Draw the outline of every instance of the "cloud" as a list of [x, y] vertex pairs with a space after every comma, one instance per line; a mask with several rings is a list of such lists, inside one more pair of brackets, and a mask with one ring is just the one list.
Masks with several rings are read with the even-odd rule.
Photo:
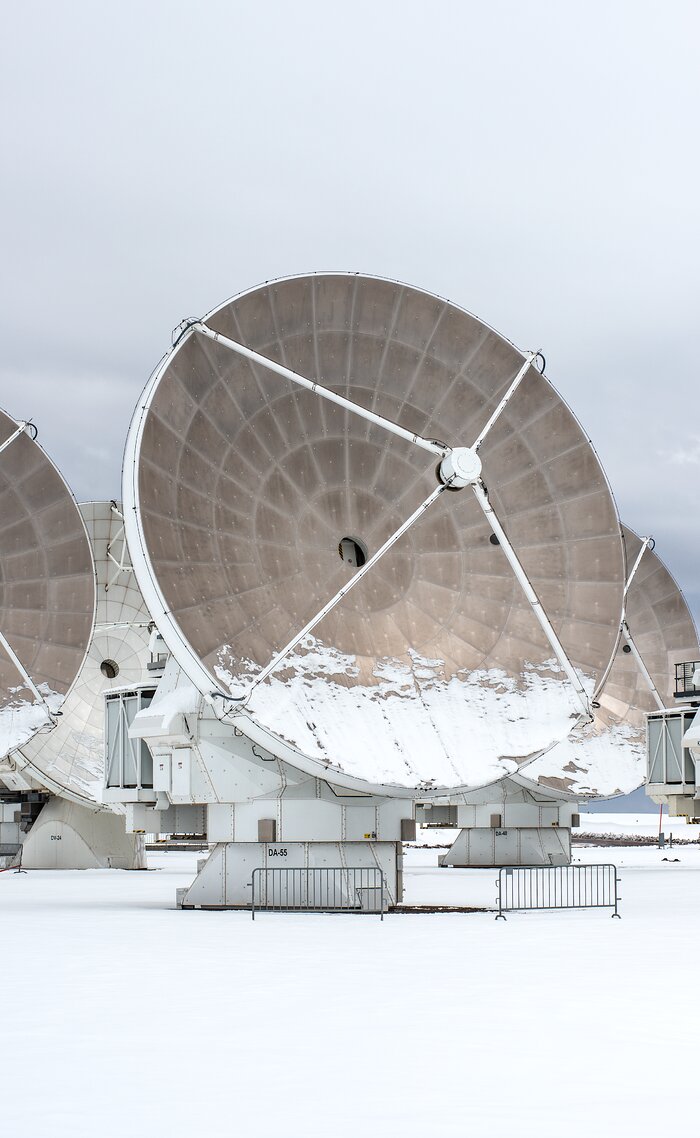
[[672, 465], [685, 466], [692, 465], [690, 466], [700, 465], [700, 435], [695, 435], [690, 438], [687, 444], [681, 446], [674, 450], [666, 452], [661, 452], [661, 456], [664, 460]]
[[[657, 550], [694, 598], [700, 598], [700, 536], [695, 527], [700, 435], [690, 432], [698, 403], [696, 348], [700, 151], [689, 144], [700, 94], [697, 55], [699, 5], [640, 5], [632, 1], [555, 6], [548, 0], [505, 5], [403, 3], [399, 8], [360, 0], [350, 7], [325, 3], [236, 5], [209, 0], [205, 21], [191, 20], [191, 6], [177, 0], [127, 1], [109, 10], [76, 1], [73, 5], [15, 4], [2, 24], [6, 55], [0, 74], [0, 98], [7, 107], [2, 156], [11, 175], [0, 181], [4, 271], [0, 280], [0, 403], [13, 415], [35, 417], [42, 441], [79, 498], [118, 496], [123, 442], [140, 392], [182, 316], [202, 314], [226, 298], [273, 276], [333, 267], [395, 277], [450, 298], [478, 315], [523, 348], [543, 347], [550, 377], [579, 417], [599, 452], [625, 522], [657, 538]], [[523, 59], [541, 60], [524, 80]]]

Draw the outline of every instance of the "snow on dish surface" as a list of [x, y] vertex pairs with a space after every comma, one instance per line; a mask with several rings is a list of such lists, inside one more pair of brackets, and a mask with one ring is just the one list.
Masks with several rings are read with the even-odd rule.
[[[519, 683], [499, 669], [460, 671], [446, 679], [443, 662], [411, 652], [402, 658], [367, 663], [309, 636], [265, 681], [255, 688], [246, 709], [257, 722], [308, 756], [343, 773], [372, 783], [424, 789], [436, 787], [479, 787], [503, 778], [565, 737], [577, 721], [578, 711], [574, 695], [555, 660], [532, 666]], [[242, 675], [240, 660], [234, 669], [229, 648], [219, 649], [216, 676], [235, 694], [243, 694], [258, 670], [248, 661]], [[351, 688], [343, 682], [346, 675], [354, 679]]]
[[47, 703], [33, 702], [20, 698], [18, 693], [27, 689], [22, 686], [9, 690], [10, 699], [0, 710], [0, 757], [5, 757], [8, 753], [25, 744], [40, 731], [51, 727], [51, 723], [47, 710], [47, 706], [53, 714], [59, 710], [64, 700], [64, 696], [50, 689], [47, 683], [38, 684], [38, 689]]
[[628, 722], [609, 725], [591, 724], [577, 728], [550, 752], [535, 760], [528, 769], [526, 777], [542, 786], [571, 793], [573, 798], [577, 795], [603, 797], [629, 793], [639, 787], [644, 780], [646, 757], [645, 737], [643, 731]]
[[[610, 672], [596, 697], [598, 705], [595, 722], [586, 728], [577, 729], [570, 737], [532, 765], [525, 777], [547, 787], [578, 797], [609, 797], [627, 793], [643, 784], [646, 774], [646, 713], [657, 711], [659, 695], [668, 708], [675, 706], [673, 663], [694, 658], [698, 650], [696, 627], [683, 595], [652, 546], [644, 546], [641, 539], [627, 527], [623, 526], [629, 564], [635, 566], [626, 601], [627, 634], [633, 634], [646, 671], [640, 669], [627, 643], [620, 641]], [[649, 686], [650, 675], [656, 688], [654, 693]]]

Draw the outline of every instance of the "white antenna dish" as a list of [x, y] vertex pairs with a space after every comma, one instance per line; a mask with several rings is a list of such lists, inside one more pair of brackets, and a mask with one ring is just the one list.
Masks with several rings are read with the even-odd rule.
[[483, 786], [513, 772], [560, 740], [590, 715], [590, 697], [606, 672], [617, 641], [626, 575], [618, 515], [604, 474], [585, 432], [540, 370], [538, 353], [523, 353], [474, 316], [443, 299], [392, 281], [357, 275], [319, 274], [274, 281], [228, 301], [200, 321], [187, 322], [139, 402], [127, 441], [123, 488], [128, 541], [141, 591], [168, 647], [191, 681], [249, 736], [302, 770], [350, 788], [400, 796]]
[[609, 797], [630, 792], [643, 784], [646, 773], [646, 714], [674, 704], [675, 663], [700, 658], [697, 629], [679, 586], [654, 550], [654, 542], [623, 526], [629, 572], [624, 616], [618, 648], [610, 671], [595, 699], [597, 706], [593, 724], [576, 729], [571, 736], [532, 764], [516, 781], [523, 785], [555, 792], [568, 798]]
[[0, 758], [28, 741], [38, 732], [52, 730], [60, 720], [61, 708], [81, 669], [91, 637], [95, 608], [95, 577], [90, 545], [80, 511], [62, 476], [36, 440], [36, 432], [31, 423], [19, 422], [0, 410]]
[[105, 751], [104, 726], [104, 695], [106, 691], [142, 683], [147, 677], [150, 615], [146, 609], [130, 565], [124, 532], [123, 517], [119, 503], [104, 501], [82, 504], [80, 509], [86, 525], [94, 557], [97, 579], [96, 622], [84, 663], [75, 682], [62, 707], [62, 715], [53, 731], [35, 736], [12, 756], [15, 764], [55, 793], [82, 804], [93, 804], [100, 800], [104, 777]]

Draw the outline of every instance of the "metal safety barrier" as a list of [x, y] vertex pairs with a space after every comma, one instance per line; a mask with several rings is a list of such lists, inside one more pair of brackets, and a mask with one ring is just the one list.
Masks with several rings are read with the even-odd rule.
[[615, 909], [611, 916], [619, 918], [618, 905], [619, 901], [617, 867], [611, 864], [593, 864], [589, 865], [503, 867], [498, 872], [498, 913], [496, 919], [505, 919], [505, 911], [527, 911], [551, 909], [596, 908], [609, 907]]
[[254, 920], [256, 911], [299, 912], [336, 912], [379, 913], [382, 920], [387, 906], [385, 874], [379, 867], [275, 867], [254, 869], [252, 875], [252, 916]]

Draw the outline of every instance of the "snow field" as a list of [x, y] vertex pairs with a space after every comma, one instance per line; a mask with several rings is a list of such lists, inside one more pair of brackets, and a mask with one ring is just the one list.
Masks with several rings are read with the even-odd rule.
[[[174, 909], [175, 889], [193, 879], [197, 854], [150, 854], [153, 872], [85, 871], [0, 874], [0, 916], [6, 975], [2, 998], [7, 1063], [2, 1096], [3, 1134], [41, 1138], [113, 1138], [190, 1134], [203, 1138], [344, 1138], [348, 1136], [539, 1135], [655, 1135], [661, 1128], [692, 1132], [692, 1102], [671, 1111], [679, 1086], [692, 1095], [697, 1059], [699, 997], [692, 964], [700, 930], [700, 847], [681, 847], [670, 853], [652, 848], [576, 849], [576, 860], [614, 862], [621, 867], [622, 921], [611, 920], [609, 911], [512, 914], [496, 923], [494, 913], [368, 916], [289, 915], [181, 912]], [[436, 850], [415, 849], [405, 857], [408, 903], [493, 904], [496, 871], [438, 870]]]

